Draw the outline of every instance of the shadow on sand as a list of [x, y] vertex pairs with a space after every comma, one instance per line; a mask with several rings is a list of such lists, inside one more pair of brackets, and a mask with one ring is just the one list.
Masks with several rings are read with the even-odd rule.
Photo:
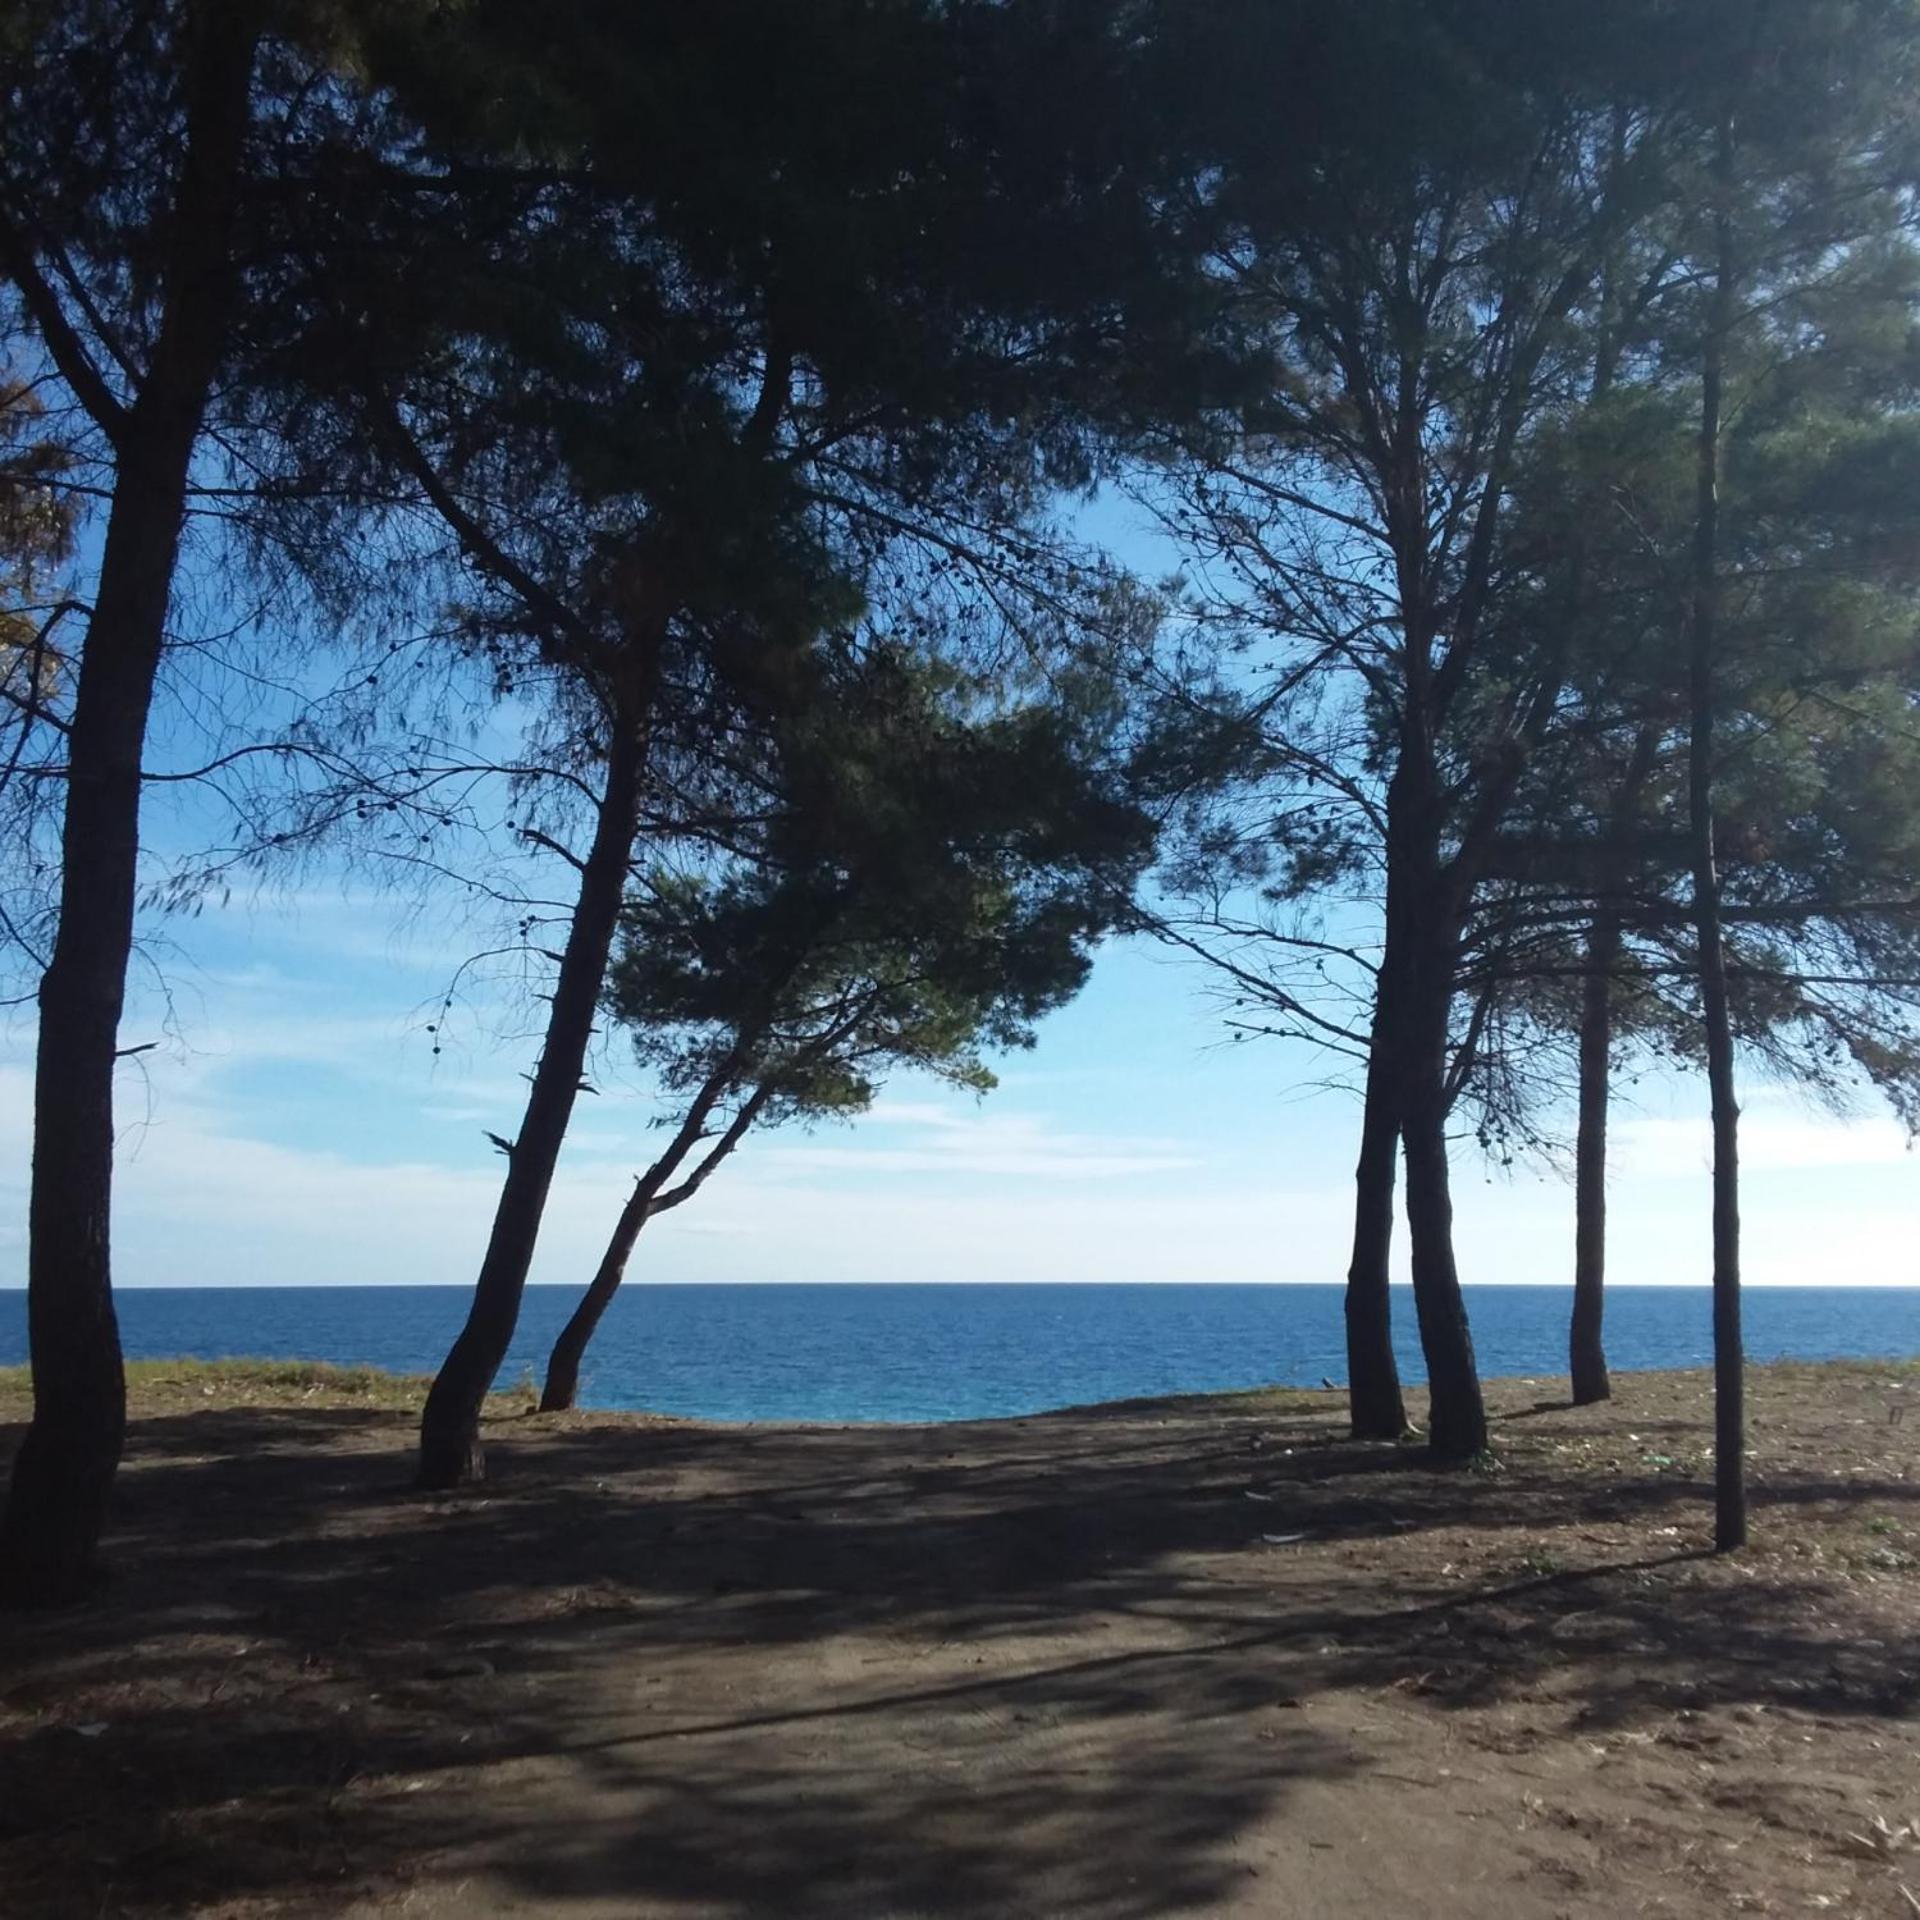
[[[335, 1912], [447, 1874], [478, 1874], [538, 1911], [1149, 1916], [1214, 1907], [1252, 1871], [1235, 1842], [1299, 1789], [1378, 1762], [1345, 1723], [1307, 1710], [1331, 1693], [1390, 1689], [1439, 1711], [1552, 1695], [1578, 1725], [1739, 1700], [1877, 1717], [1920, 1705], [1920, 1657], [1895, 1645], [1844, 1647], [1784, 1568], [1719, 1579], [1696, 1555], [1705, 1489], [1683, 1474], [1619, 1481], [1541, 1449], [1500, 1477], [1432, 1473], [1413, 1451], [1345, 1442], [1332, 1396], [1133, 1405], [963, 1428], [754, 1430], [525, 1419], [495, 1429], [491, 1485], [453, 1498], [412, 1493], [405, 1419], [326, 1408], [206, 1412], [137, 1423], [111, 1555], [123, 1572], [74, 1615], [5, 1622], [0, 1677], [12, 1730], [1, 1756], [0, 1853], [23, 1914], [164, 1913], [250, 1896]], [[1834, 1492], [1814, 1475], [1772, 1477], [1761, 1524]], [[1920, 1484], [1861, 1480], [1848, 1496], [1919, 1520]]]

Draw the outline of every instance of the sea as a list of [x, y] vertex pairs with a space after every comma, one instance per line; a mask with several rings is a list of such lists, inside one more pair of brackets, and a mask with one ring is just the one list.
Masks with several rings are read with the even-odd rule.
[[[1345, 1382], [1341, 1288], [1314, 1284], [636, 1284], [617, 1295], [586, 1358], [580, 1404], [735, 1421], [934, 1421], [1013, 1416], [1102, 1401], [1255, 1387]], [[463, 1320], [469, 1294], [463, 1287], [125, 1288], [117, 1298], [125, 1351], [133, 1358], [269, 1357], [370, 1365], [413, 1374], [434, 1371]], [[1746, 1350], [1753, 1359], [1920, 1356], [1920, 1287], [1750, 1288], [1745, 1299]], [[1483, 1375], [1524, 1377], [1565, 1373], [1570, 1290], [1563, 1285], [1467, 1288], [1472, 1331]], [[1689, 1367], [1711, 1358], [1710, 1300], [1706, 1288], [1621, 1286], [1609, 1289], [1606, 1348], [1615, 1370]], [[572, 1287], [530, 1287], [501, 1383], [541, 1373], [549, 1346], [578, 1298]], [[0, 1364], [27, 1357], [24, 1293], [0, 1293]], [[1410, 1293], [1395, 1289], [1396, 1337], [1405, 1378], [1423, 1379]]]

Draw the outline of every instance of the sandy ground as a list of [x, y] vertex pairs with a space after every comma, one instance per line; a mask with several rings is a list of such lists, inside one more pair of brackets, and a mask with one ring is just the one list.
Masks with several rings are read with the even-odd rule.
[[0, 1913], [27, 1916], [718, 1916], [1434, 1916], [1920, 1914], [1920, 1369], [1769, 1369], [1753, 1384], [1757, 1547], [1730, 1560], [1705, 1557], [1706, 1385], [1696, 1376], [1628, 1376], [1610, 1409], [1570, 1412], [1547, 1381], [1498, 1386], [1500, 1471], [1437, 1474], [1412, 1449], [1349, 1444], [1332, 1393], [1146, 1403], [957, 1428], [727, 1428], [606, 1416], [502, 1417], [491, 1428], [492, 1485], [453, 1499], [408, 1490], [410, 1414], [313, 1387], [252, 1394], [205, 1379], [141, 1388], [111, 1552], [117, 1575], [76, 1615], [0, 1621]]

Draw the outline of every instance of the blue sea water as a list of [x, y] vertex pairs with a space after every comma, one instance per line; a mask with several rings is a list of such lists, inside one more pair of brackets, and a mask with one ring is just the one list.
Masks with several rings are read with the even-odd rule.
[[[1126, 1397], [1345, 1380], [1341, 1288], [1327, 1285], [805, 1285], [638, 1285], [617, 1296], [586, 1359], [581, 1403], [729, 1420], [935, 1420], [1005, 1416]], [[130, 1357], [275, 1357], [365, 1363], [412, 1373], [434, 1370], [461, 1323], [469, 1296], [459, 1287], [125, 1289], [118, 1299], [124, 1343]], [[1920, 1355], [1920, 1288], [1773, 1288], [1748, 1290], [1745, 1312], [1748, 1353], [1755, 1359]], [[1544, 1286], [1467, 1289], [1480, 1367], [1489, 1376], [1564, 1372], [1569, 1289]], [[1616, 1370], [1692, 1366], [1711, 1356], [1707, 1289], [1620, 1286], [1609, 1293], [1607, 1348]], [[530, 1288], [502, 1381], [542, 1369], [549, 1345], [577, 1298], [573, 1288]], [[25, 1358], [24, 1294], [0, 1294], [0, 1364]], [[1423, 1378], [1409, 1294], [1395, 1290], [1396, 1334], [1406, 1377]]]

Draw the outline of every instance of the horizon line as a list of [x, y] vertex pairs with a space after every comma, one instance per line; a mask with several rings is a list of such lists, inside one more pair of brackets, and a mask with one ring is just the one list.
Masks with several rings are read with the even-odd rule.
[[[1116, 1280], [788, 1279], [742, 1278], [723, 1280], [632, 1279], [624, 1288], [809, 1287], [1232, 1287], [1315, 1287], [1344, 1292], [1346, 1281], [1218, 1279], [1200, 1280]], [[384, 1291], [419, 1290], [472, 1291], [474, 1283], [465, 1281], [201, 1281], [125, 1282], [114, 1289], [119, 1294], [159, 1291]], [[1781, 1281], [1754, 1280], [1742, 1282], [1742, 1291], [1920, 1291], [1920, 1280]], [[1643, 1290], [1711, 1292], [1711, 1280], [1636, 1280], [1607, 1282], [1607, 1292]], [[1461, 1286], [1486, 1290], [1572, 1290], [1572, 1279], [1560, 1280], [1468, 1280]], [[570, 1281], [528, 1281], [525, 1290], [581, 1291], [585, 1283]], [[25, 1283], [0, 1283], [0, 1294], [27, 1294]], [[1411, 1294], [1411, 1281], [1393, 1281], [1391, 1290]]]

